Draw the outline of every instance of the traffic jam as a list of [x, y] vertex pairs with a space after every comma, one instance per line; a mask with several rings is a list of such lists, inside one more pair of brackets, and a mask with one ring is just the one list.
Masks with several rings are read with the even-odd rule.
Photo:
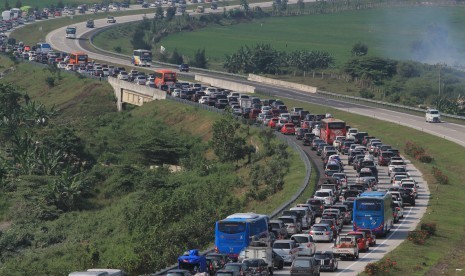
[[[321, 166], [322, 176], [319, 181], [313, 196], [304, 202], [298, 202], [275, 218], [270, 218], [266, 215], [251, 213], [241, 213], [233, 214], [215, 224], [215, 252], [202, 256], [196, 252], [193, 257], [191, 250], [180, 256], [178, 268], [170, 271], [166, 275], [188, 275], [201, 272], [219, 276], [246, 275], [318, 275], [322, 272], [340, 272], [340, 264], [356, 261], [377, 246], [378, 239], [384, 240], [407, 215], [409, 209], [416, 205], [416, 200], [421, 189], [413, 168], [408, 161], [401, 157], [398, 150], [383, 142], [380, 138], [348, 125], [342, 120], [334, 118], [331, 114], [313, 114], [298, 107], [288, 109], [282, 100], [265, 100], [245, 94], [228, 91], [217, 88], [200, 86], [199, 90], [187, 99], [229, 110], [237, 116], [242, 117], [286, 135], [292, 135], [309, 154], [317, 166]], [[193, 84], [184, 83], [186, 91]]]

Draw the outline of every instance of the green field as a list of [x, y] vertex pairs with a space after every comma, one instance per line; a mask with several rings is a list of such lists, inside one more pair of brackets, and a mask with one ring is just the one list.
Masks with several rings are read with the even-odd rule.
[[213, 26], [193, 32], [186, 32], [170, 35], [162, 40], [158, 45], [163, 45], [169, 52], [176, 48], [183, 54], [193, 56], [196, 50], [205, 48], [208, 57], [215, 62], [219, 61], [227, 54], [234, 52], [242, 45], [255, 45], [255, 43], [270, 43], [277, 49], [290, 51], [302, 49], [327, 51], [334, 55], [338, 64], [348, 59], [352, 45], [359, 41], [368, 45], [370, 55], [375, 55], [398, 59], [412, 59], [411, 44], [415, 41], [424, 37], [428, 27], [434, 25], [447, 27], [448, 41], [453, 48], [439, 52], [439, 61], [454, 60], [450, 55], [465, 56], [465, 34], [461, 28], [465, 24], [464, 7], [410, 7], [408, 8], [397, 8], [365, 10], [321, 15], [285, 17], [275, 17], [257, 20], [249, 24], [239, 24], [232, 26]]

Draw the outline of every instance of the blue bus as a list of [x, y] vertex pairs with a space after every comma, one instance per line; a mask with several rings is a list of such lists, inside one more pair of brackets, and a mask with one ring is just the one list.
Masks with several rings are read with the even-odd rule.
[[353, 207], [353, 230], [356, 231], [359, 229], [370, 229], [376, 236], [385, 236], [390, 231], [393, 226], [394, 219], [393, 214], [391, 194], [384, 192], [373, 191], [369, 192], [365, 192], [355, 199]]
[[269, 238], [268, 226], [269, 222], [269, 217], [265, 215], [250, 213], [237, 213], [227, 217], [227, 218], [216, 222], [215, 229], [215, 251], [225, 254], [234, 259], [238, 257], [240, 252], [246, 247], [249, 246], [250, 241], [254, 239]]

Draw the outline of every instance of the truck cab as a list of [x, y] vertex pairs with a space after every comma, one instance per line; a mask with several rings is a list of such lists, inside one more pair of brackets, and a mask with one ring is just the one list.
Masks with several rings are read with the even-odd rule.
[[429, 108], [426, 111], [426, 116], [425, 114], [426, 122], [430, 122], [437, 123], [441, 122], [440, 113], [438, 110]]
[[88, 28], [94, 28], [94, 20], [90, 19], [88, 21], [87, 19], [86, 26]]

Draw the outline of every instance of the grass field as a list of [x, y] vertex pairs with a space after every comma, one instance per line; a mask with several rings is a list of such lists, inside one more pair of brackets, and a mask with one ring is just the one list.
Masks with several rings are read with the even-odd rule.
[[[338, 64], [350, 58], [350, 50], [355, 43], [360, 41], [368, 45], [370, 55], [375, 55], [398, 59], [412, 59], [411, 45], [415, 40], [424, 39], [429, 26], [445, 27], [448, 33], [447, 42], [454, 47], [447, 50], [438, 48], [435, 56], [428, 57], [444, 61], [450, 61], [452, 53], [463, 57], [465, 50], [465, 34], [461, 30], [465, 20], [462, 15], [465, 11], [465, 7], [411, 7], [404, 8], [377, 9], [309, 16], [275, 17], [257, 20], [249, 24], [240, 24], [232, 26], [212, 26], [198, 31], [178, 33], [164, 38], [160, 43], [170, 52], [176, 47], [182, 54], [193, 56], [196, 50], [205, 48], [208, 58], [215, 63], [221, 61], [225, 55], [234, 52], [242, 45], [255, 45], [255, 43], [268, 43], [273, 45], [276, 49], [289, 51], [302, 49], [327, 51], [334, 55]], [[441, 42], [433, 45], [439, 47]]]

